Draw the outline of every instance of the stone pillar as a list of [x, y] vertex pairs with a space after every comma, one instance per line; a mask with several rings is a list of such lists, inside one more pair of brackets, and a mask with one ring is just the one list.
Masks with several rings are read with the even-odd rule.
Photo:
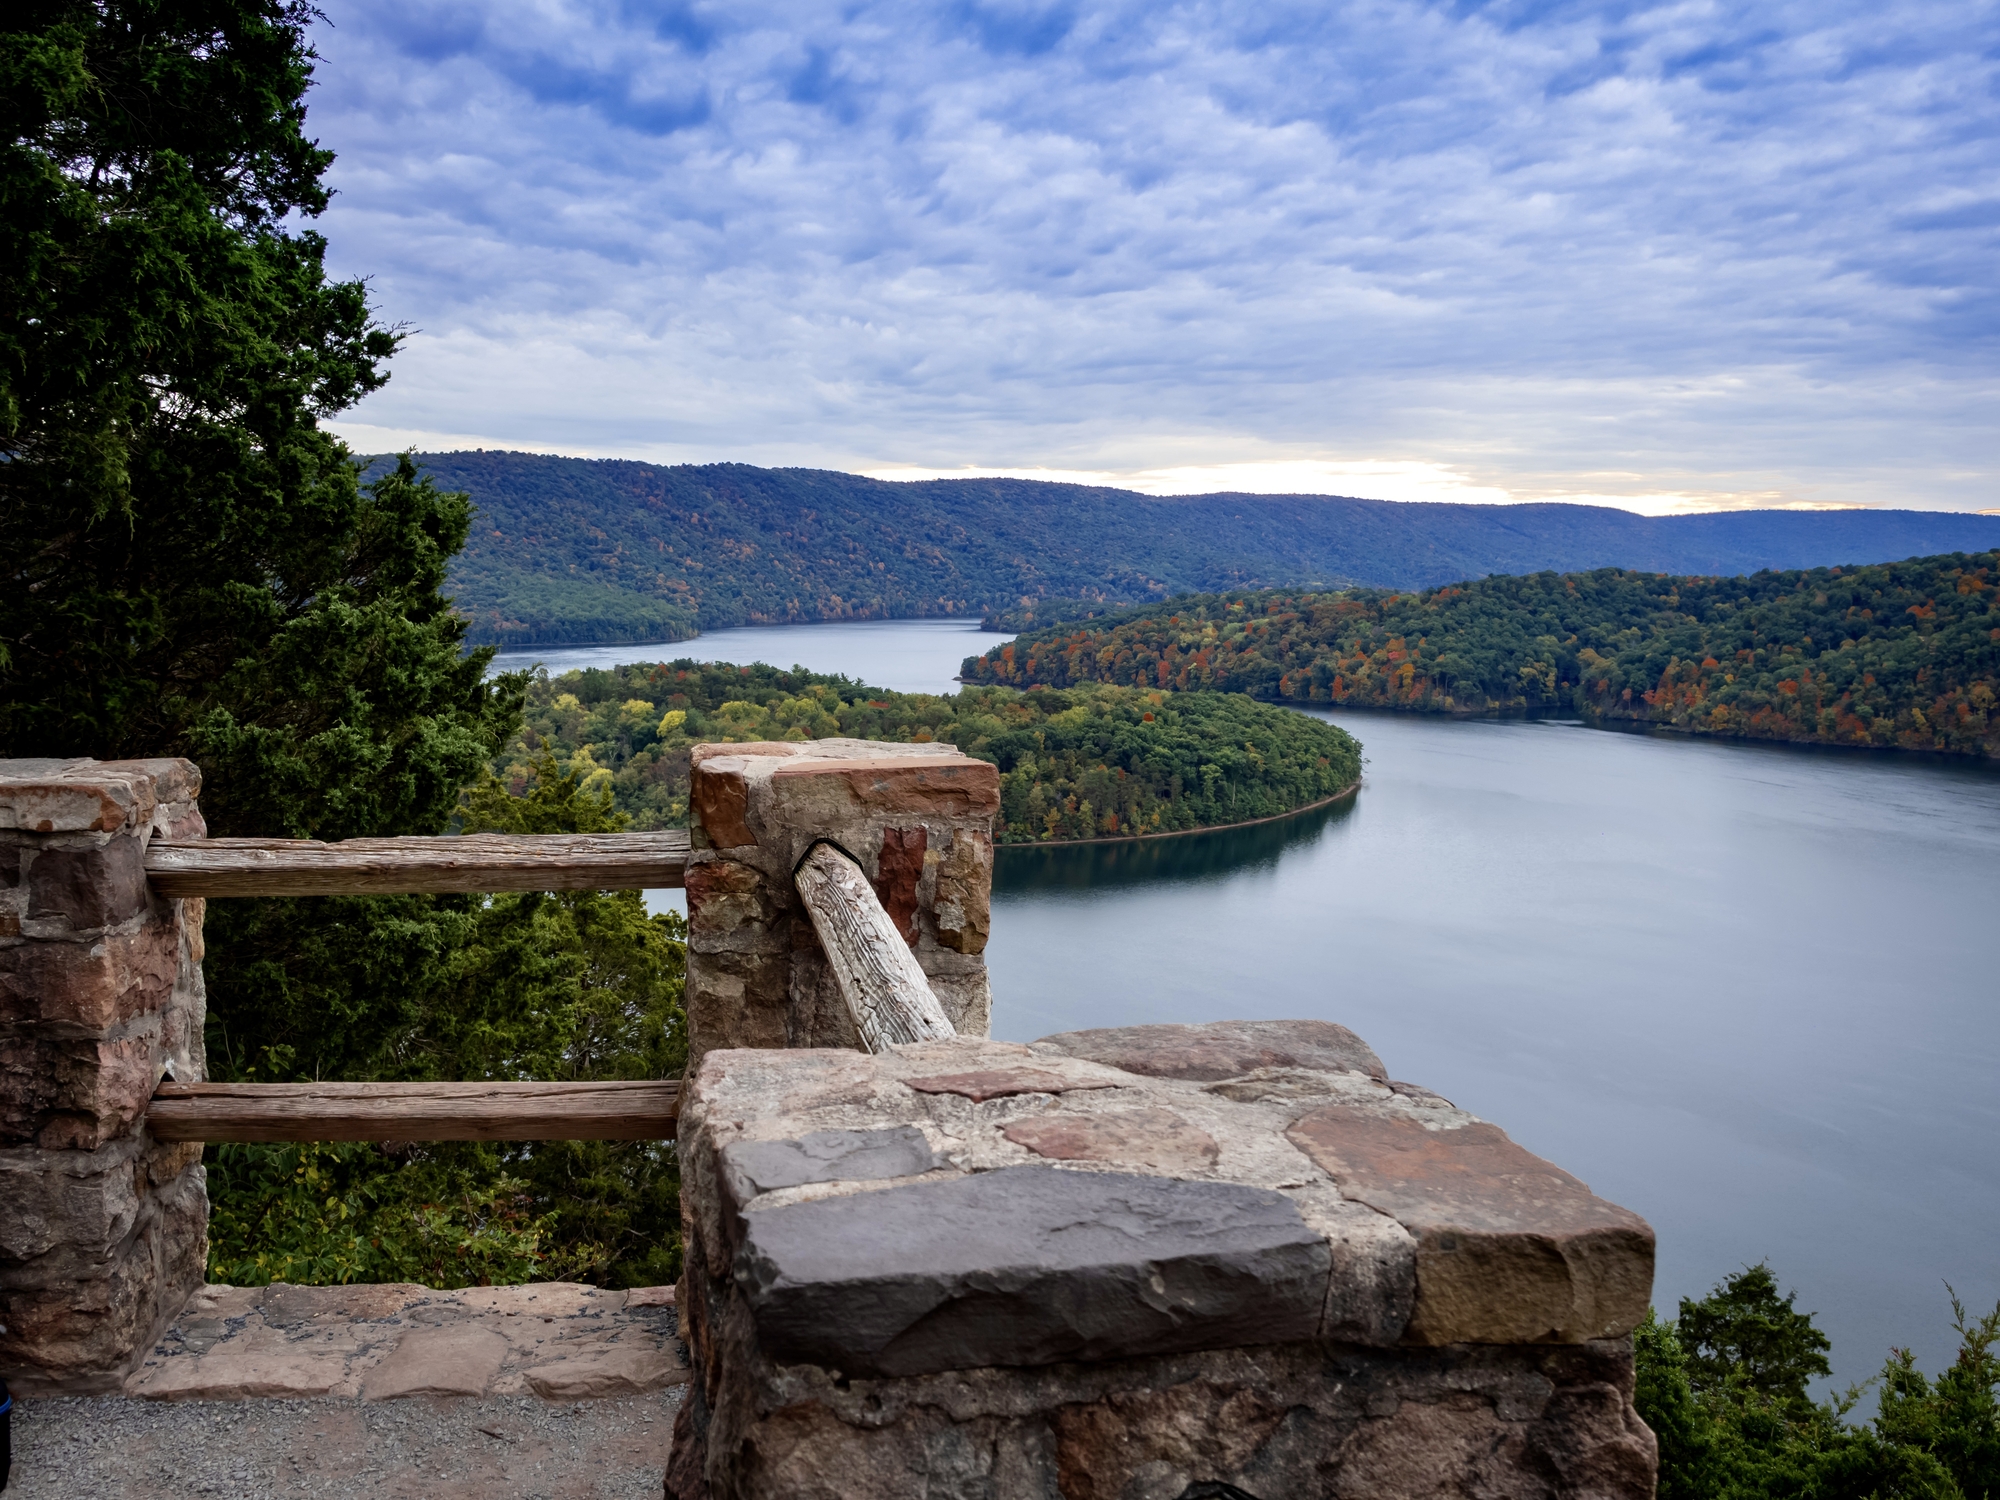
[[0, 1326], [0, 1372], [18, 1391], [79, 1393], [116, 1389], [205, 1276], [208, 1207], [200, 1144], [152, 1142], [145, 1129], [146, 1103], [167, 1065], [181, 1082], [203, 1077], [202, 901], [160, 899], [147, 882], [142, 861], [151, 837], [202, 837], [198, 768], [179, 759], [108, 762], [51, 759], [0, 761]]
[[858, 861], [909, 942], [947, 1015], [960, 1035], [986, 1035], [991, 1001], [983, 953], [988, 934], [993, 854], [991, 823], [999, 805], [997, 767], [943, 746], [832, 740], [696, 746], [692, 754], [691, 855], [686, 878], [690, 934], [687, 1003], [692, 1071], [716, 1047], [861, 1047], [792, 879], [794, 869], [817, 839], [831, 840]]

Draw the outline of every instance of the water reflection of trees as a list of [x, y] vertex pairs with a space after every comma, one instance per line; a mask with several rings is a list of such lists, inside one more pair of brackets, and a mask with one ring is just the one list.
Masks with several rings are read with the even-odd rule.
[[1353, 814], [1358, 799], [1348, 795], [1332, 805], [1253, 825], [1171, 837], [1051, 846], [1011, 845], [996, 849], [995, 895], [1056, 890], [1110, 889], [1170, 881], [1200, 881], [1273, 864], [1289, 849], [1310, 844]]

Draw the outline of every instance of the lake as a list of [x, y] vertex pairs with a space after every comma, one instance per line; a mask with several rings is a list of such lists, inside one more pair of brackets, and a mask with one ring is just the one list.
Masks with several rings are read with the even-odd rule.
[[[1978, 1313], [2000, 1299], [2000, 774], [1980, 767], [1586, 728], [1559, 721], [1460, 721], [1357, 712], [1329, 714], [1365, 744], [1366, 782], [1350, 803], [1254, 828], [1138, 843], [1001, 851], [991, 946], [995, 1035], [1018, 1040], [1085, 1026], [1266, 1016], [1317, 1016], [1351, 1026], [1379, 1051], [1393, 1075], [1433, 1087], [1651, 1220], [1661, 1238], [1656, 1303], [1664, 1308], [1765, 1257], [1833, 1340], [1837, 1382], [1872, 1375], [1892, 1345], [1908, 1345], [1933, 1372], [1953, 1353], [1945, 1281]], [[948, 690], [959, 659], [999, 639], [956, 620], [722, 631], [667, 648], [601, 648], [593, 664], [677, 656], [804, 665], [906, 690]]]
[[726, 629], [704, 632], [697, 640], [654, 646], [586, 646], [500, 653], [489, 670], [495, 672], [545, 665], [552, 675], [575, 669], [691, 657], [705, 661], [756, 662], [861, 678], [867, 685], [902, 692], [952, 693], [957, 690], [956, 675], [963, 659], [1004, 638], [980, 632], [977, 617], [922, 620], [870, 621]]

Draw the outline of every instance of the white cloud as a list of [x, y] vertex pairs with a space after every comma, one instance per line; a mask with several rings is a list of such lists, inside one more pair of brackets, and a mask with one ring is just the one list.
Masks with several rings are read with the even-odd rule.
[[672, 10], [549, 0], [484, 6], [360, 1], [335, 8], [310, 126], [340, 153], [329, 231], [339, 267], [371, 276], [384, 314], [421, 330], [355, 423], [494, 446], [690, 460], [1110, 473], [1135, 486], [1283, 484], [1422, 498], [1610, 498], [1638, 509], [1761, 503], [1993, 504], [2000, 263], [2000, 15], [1989, 1], [1599, 4], [1078, 4], [1067, 8], [743, 3]]

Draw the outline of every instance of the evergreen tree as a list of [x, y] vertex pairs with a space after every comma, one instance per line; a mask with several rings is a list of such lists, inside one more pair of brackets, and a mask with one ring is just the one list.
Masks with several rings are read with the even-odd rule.
[[[440, 589], [470, 524], [468, 498], [440, 492], [404, 461], [363, 491], [352, 459], [320, 422], [381, 385], [398, 337], [371, 317], [361, 283], [327, 276], [323, 238], [297, 225], [326, 208], [329, 154], [303, 133], [313, 10], [295, 0], [23, 0], [0, 37], [0, 101], [8, 126], [0, 161], [0, 537], [12, 574], [0, 597], [0, 755], [190, 756], [204, 767], [203, 810], [214, 833], [340, 837], [443, 831], [463, 787], [518, 721], [519, 684], [483, 684], [487, 654], [461, 655], [463, 628]], [[424, 990], [467, 931], [468, 903], [410, 898], [379, 902], [217, 902], [209, 914], [212, 1066], [219, 1075], [285, 1076], [293, 1063], [339, 1077], [402, 996]], [[311, 1036], [316, 1055], [248, 1046]]]
[[1721, 1391], [1732, 1381], [1743, 1382], [1764, 1397], [1787, 1403], [1806, 1403], [1809, 1380], [1830, 1374], [1828, 1339], [1814, 1325], [1811, 1314], [1800, 1313], [1794, 1308], [1795, 1292], [1780, 1296], [1769, 1266], [1761, 1262], [1726, 1279], [1706, 1299], [1681, 1301], [1676, 1331], [1686, 1353], [1690, 1382], [1697, 1395]]
[[[302, 226], [326, 208], [329, 154], [304, 134], [314, 10], [296, 0], [20, 0], [0, 26], [0, 539], [10, 572], [0, 596], [0, 756], [189, 756], [204, 768], [203, 807], [214, 834], [328, 837], [444, 833], [466, 788], [519, 723], [522, 683], [482, 681], [491, 651], [463, 653], [463, 627], [442, 591], [447, 563], [467, 539], [471, 505], [398, 462], [364, 488], [354, 459], [319, 423], [382, 385], [399, 336], [374, 320], [361, 283], [327, 276], [324, 239]], [[213, 902], [207, 915], [210, 1074], [238, 1078], [660, 1077], [680, 1070], [681, 937], [675, 918], [648, 919], [635, 893]], [[439, 1146], [392, 1153], [366, 1146], [232, 1147], [210, 1151], [215, 1274], [234, 1281], [414, 1279], [449, 1285], [560, 1274], [631, 1280], [673, 1272], [675, 1176], [668, 1145], [583, 1143], [548, 1147]], [[529, 798], [481, 804], [482, 827], [586, 828], [611, 816], [577, 789], [545, 780]]]
[[1849, 1418], [1867, 1387], [1857, 1387], [1835, 1401], [1813, 1401], [1806, 1390], [1809, 1380], [1828, 1373], [1828, 1342], [1762, 1263], [1730, 1277], [1703, 1300], [1683, 1300], [1677, 1321], [1665, 1324], [1650, 1316], [1635, 1333], [1636, 1407], [1659, 1441], [1662, 1500], [1996, 1500], [2000, 1495], [2000, 1428], [1994, 1403], [2000, 1368], [1992, 1347], [2000, 1338], [2000, 1309], [1972, 1324], [1955, 1296], [1951, 1299], [1962, 1347], [1953, 1367], [1933, 1382], [1918, 1371], [1906, 1350], [1892, 1356], [1882, 1373], [1879, 1412], [1872, 1426], [1854, 1425]]

